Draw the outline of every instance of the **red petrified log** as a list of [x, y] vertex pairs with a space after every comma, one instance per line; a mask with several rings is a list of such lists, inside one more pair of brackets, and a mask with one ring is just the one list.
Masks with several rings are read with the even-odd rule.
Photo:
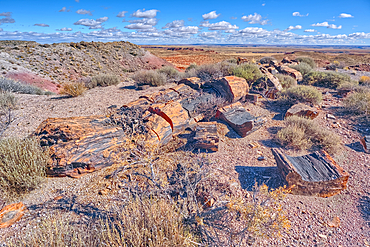
[[209, 85], [216, 90], [219, 95], [227, 100], [227, 101], [231, 102], [235, 102], [245, 97], [249, 90], [249, 86], [245, 79], [243, 78], [238, 77], [234, 76], [226, 76], [213, 81], [210, 83], [205, 84], [205, 85]]
[[280, 174], [287, 182], [290, 189], [293, 194], [313, 196], [327, 197], [335, 195], [346, 189], [347, 182], [350, 175], [342, 169], [325, 151], [316, 152], [311, 154], [298, 157], [293, 157], [286, 155], [279, 149], [272, 149], [272, 152], [275, 157]]
[[289, 75], [296, 79], [298, 81], [302, 81], [303, 78], [301, 73], [298, 71], [287, 66], [283, 65], [281, 65], [281, 66], [277, 68], [281, 73]]
[[194, 138], [195, 142], [194, 148], [199, 149], [216, 152], [218, 149], [219, 137], [217, 131], [217, 122], [198, 122], [195, 131], [196, 133]]
[[308, 106], [302, 103], [301, 103], [294, 105], [286, 112], [285, 117], [286, 118], [290, 116], [295, 116], [306, 117], [312, 119], [316, 118], [317, 117], [319, 113], [317, 109], [313, 107]]
[[13, 204], [11, 204], [7, 206], [0, 210], [0, 229], [3, 228], [9, 227], [10, 226], [16, 222], [21, 219], [21, 218], [24, 214], [26, 210], [26, 209], [25, 205], [21, 202]]

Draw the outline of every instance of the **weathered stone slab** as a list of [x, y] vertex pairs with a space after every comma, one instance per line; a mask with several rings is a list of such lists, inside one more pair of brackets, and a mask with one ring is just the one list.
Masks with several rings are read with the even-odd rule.
[[217, 131], [217, 122], [199, 122], [196, 127], [195, 130], [195, 138], [194, 136], [195, 143], [194, 145], [195, 149], [205, 150], [208, 151], [217, 152], [218, 150], [219, 137]]
[[226, 76], [205, 84], [204, 85], [205, 87], [209, 87], [215, 90], [217, 96], [225, 98], [226, 101], [231, 102], [235, 102], [241, 99], [243, 99], [248, 92], [249, 90], [249, 86], [246, 80], [243, 78], [238, 77], [234, 76]]
[[184, 79], [183, 79], [178, 82], [178, 84], [184, 84], [192, 88], [192, 89], [199, 90], [201, 89], [204, 83], [205, 82], [201, 82], [200, 78], [196, 77], [192, 77]]
[[11, 204], [6, 206], [0, 210], [0, 229], [3, 228], [9, 227], [10, 226], [16, 222], [21, 219], [27, 209], [26, 209], [25, 205], [21, 202], [13, 204]]
[[272, 149], [272, 152], [275, 157], [280, 174], [286, 181], [293, 194], [313, 196], [327, 197], [339, 194], [342, 190], [346, 189], [347, 182], [350, 175], [346, 172], [324, 151], [317, 152], [307, 155], [296, 157], [285, 155], [280, 149]]
[[285, 119], [286, 118], [290, 116], [297, 116], [304, 117], [312, 119], [316, 118], [318, 116], [319, 112], [316, 108], [300, 103], [298, 104], [294, 105], [290, 108], [288, 110], [285, 115]]
[[39, 137], [41, 145], [50, 147], [51, 160], [49, 162], [46, 173], [50, 176], [61, 176], [79, 177], [84, 174], [92, 172], [114, 164], [116, 159], [120, 152], [119, 146], [124, 143], [124, 131], [117, 126], [107, 125], [106, 123], [108, 119], [104, 116], [93, 116], [89, 117], [54, 118], [50, 118], [41, 123], [39, 127], [35, 130], [35, 135]]
[[366, 153], [370, 153], [370, 135], [366, 136], [364, 136], [364, 137], [360, 139], [360, 141]]
[[296, 79], [298, 81], [302, 81], [303, 79], [302, 74], [298, 71], [287, 66], [283, 65], [282, 65], [277, 68], [280, 72], [280, 73], [289, 75]]
[[216, 114], [216, 118], [224, 121], [229, 124], [232, 129], [242, 137], [244, 137], [255, 130], [262, 126], [266, 119], [260, 118], [258, 119], [250, 114], [242, 105], [240, 102], [238, 102], [233, 104], [226, 106], [218, 110]]

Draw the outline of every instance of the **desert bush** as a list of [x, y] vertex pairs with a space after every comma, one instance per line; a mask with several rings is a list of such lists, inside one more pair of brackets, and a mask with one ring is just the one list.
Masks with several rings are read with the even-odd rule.
[[220, 69], [220, 64], [218, 63], [214, 64], [204, 64], [196, 67], [195, 70], [195, 75], [201, 79], [203, 81], [210, 81], [214, 79], [216, 79], [223, 76], [223, 74], [221, 70]]
[[292, 77], [288, 75], [280, 74], [279, 74], [274, 75], [278, 78], [283, 88], [286, 89], [292, 87], [297, 86], [297, 80], [296, 80]]
[[8, 127], [13, 120], [12, 113], [11, 111], [16, 107], [17, 100], [13, 94], [6, 91], [4, 91], [0, 90], [0, 138], [2, 135]]
[[169, 66], [165, 66], [157, 70], [160, 73], [162, 73], [167, 76], [165, 77], [168, 79], [177, 79], [181, 76], [180, 75], [179, 71], [174, 68], [174, 67]]
[[65, 95], [71, 96], [72, 97], [76, 97], [82, 95], [87, 89], [83, 83], [77, 82], [73, 82], [75, 83], [68, 83], [64, 84], [60, 92], [60, 94]]
[[103, 87], [111, 86], [112, 85], [116, 85], [120, 83], [120, 81], [119, 77], [115, 75], [105, 74], [101, 74], [92, 77], [91, 80], [86, 83], [86, 87], [90, 89], [98, 86]]
[[336, 88], [340, 86], [340, 85], [351, 81], [350, 76], [348, 75], [343, 74], [334, 72], [325, 72], [313, 71], [304, 76], [303, 81], [304, 84], [313, 85], [323, 87], [332, 88]]
[[366, 116], [370, 116], [370, 91], [369, 89], [365, 89], [363, 90], [357, 90], [357, 92], [352, 93], [345, 98], [343, 102], [346, 110], [352, 114], [363, 114]]
[[271, 61], [275, 61], [276, 59], [273, 57], [264, 57], [262, 58], [258, 61], [262, 64], [267, 64], [271, 62]]
[[236, 66], [231, 72], [233, 75], [244, 78], [248, 83], [250, 85], [257, 81], [259, 78], [263, 77], [263, 75], [258, 66], [254, 64], [241, 64], [243, 65]]
[[368, 76], [361, 76], [359, 80], [359, 84], [362, 85], [370, 86], [370, 77]]
[[45, 91], [40, 88], [34, 86], [23, 84], [14, 80], [2, 77], [0, 77], [0, 90], [25, 94], [47, 95], [54, 94], [51, 92]]
[[11, 109], [15, 107], [16, 105], [17, 100], [14, 95], [8, 92], [0, 90], [0, 110], [3, 109]]
[[166, 84], [166, 76], [162, 73], [158, 73], [157, 71], [147, 70], [143, 70], [136, 72], [132, 77], [132, 78], [138, 86], [146, 85], [155, 86], [161, 86]]
[[208, 121], [213, 117], [216, 115], [217, 110], [224, 106], [225, 104], [225, 99], [213, 95], [198, 104], [197, 105], [195, 111], [196, 114], [203, 114], [206, 121]]
[[312, 68], [308, 63], [302, 62], [297, 65], [289, 66], [289, 67], [294, 69], [300, 72], [302, 75], [303, 76], [307, 75], [308, 73], [312, 71]]
[[198, 67], [196, 63], [192, 63], [186, 68], [185, 72], [189, 72], [189, 71], [197, 68]]
[[235, 58], [229, 58], [231, 59], [227, 59], [226, 62], [234, 64], [237, 64], [237, 59]]
[[277, 134], [277, 139], [281, 145], [291, 148], [300, 150], [319, 149], [323, 149], [331, 153], [336, 153], [340, 148], [340, 137], [334, 133], [329, 130], [322, 127], [312, 120], [296, 116], [292, 116], [285, 119], [286, 127], [280, 130]]
[[298, 85], [299, 86], [292, 87], [285, 90], [280, 93], [280, 97], [279, 100], [281, 103], [290, 104], [294, 104], [300, 102], [305, 103], [303, 102], [308, 102], [314, 104], [319, 104], [322, 100], [322, 94], [315, 88], [310, 86]]
[[304, 56], [300, 56], [302, 57], [297, 57], [296, 60], [301, 63], [303, 62], [304, 63], [309, 64], [312, 69], [316, 68], [316, 64], [314, 60], [310, 57]]
[[40, 183], [45, 177], [45, 169], [49, 158], [48, 153], [42, 150], [36, 138], [19, 139], [13, 138], [0, 140], [0, 190], [9, 198], [20, 196], [38, 187]]

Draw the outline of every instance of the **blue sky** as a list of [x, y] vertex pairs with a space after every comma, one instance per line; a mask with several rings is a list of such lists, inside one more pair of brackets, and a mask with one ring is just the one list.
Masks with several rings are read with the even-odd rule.
[[42, 43], [89, 41], [117, 41], [121, 40], [133, 42], [139, 44], [193, 44], [197, 43], [216, 44], [361, 44], [370, 45], [370, 0], [309, 0], [287, 0], [199, 1], [192, 0], [182, 1], [119, 1], [107, 0], [103, 1], [87, 0], [44, 1], [40, 0], [0, 0], [0, 40], [14, 39], [21, 40], [32, 40]]

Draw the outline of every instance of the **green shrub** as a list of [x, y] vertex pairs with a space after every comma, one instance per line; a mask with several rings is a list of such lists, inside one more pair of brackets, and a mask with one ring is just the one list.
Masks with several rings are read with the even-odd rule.
[[294, 69], [298, 71], [303, 75], [301, 76], [304, 76], [310, 72], [312, 71], [312, 67], [308, 64], [304, 62], [302, 62], [297, 65], [289, 66], [289, 67]]
[[325, 72], [313, 71], [304, 76], [303, 81], [304, 84], [312, 85], [330, 88], [336, 88], [340, 86], [340, 85], [351, 81], [349, 75], [333, 72]]
[[217, 64], [205, 64], [198, 66], [194, 69], [195, 75], [201, 79], [203, 81], [210, 81], [214, 79], [216, 79], [223, 76], [223, 74], [221, 70], [219, 69], [221, 68], [219, 63], [215, 63]]
[[185, 72], [188, 72], [192, 70], [197, 68], [198, 67], [197, 64], [193, 63], [191, 64], [186, 68]]
[[98, 86], [103, 87], [111, 86], [112, 85], [116, 85], [120, 83], [120, 80], [118, 76], [114, 75], [104, 74], [100, 74], [102, 75], [93, 76], [90, 81], [90, 82], [87, 83], [86, 87], [90, 89]]
[[163, 73], [159, 73], [156, 71], [148, 70], [143, 70], [136, 72], [132, 77], [132, 78], [136, 83], [139, 86], [145, 85], [156, 86], [161, 86], [166, 84], [167, 80], [166, 81], [166, 77]]
[[83, 83], [77, 82], [73, 82], [75, 83], [68, 83], [64, 84], [60, 92], [60, 94], [65, 95], [71, 96], [72, 97], [76, 97], [82, 95], [87, 89]]
[[0, 189], [4, 195], [9, 198], [14, 198], [24, 194], [38, 187], [45, 177], [45, 171], [48, 159], [49, 159], [48, 153], [43, 151], [36, 138], [19, 139], [15, 138], [6, 139], [0, 140]]
[[5, 77], [0, 77], [0, 90], [25, 94], [47, 95], [54, 94], [51, 92], [45, 91], [40, 88], [34, 86], [23, 84], [19, 82], [15, 81], [11, 79], [3, 78]]
[[226, 62], [234, 64], [237, 64], [237, 59], [235, 58], [231, 58], [227, 60], [226, 61]]
[[286, 89], [292, 87], [297, 86], [297, 81], [292, 77], [288, 75], [280, 74], [278, 74], [274, 75], [278, 78], [283, 88]]
[[162, 67], [163, 68], [156, 70], [160, 73], [164, 73], [162, 74], [166, 75], [167, 79], [177, 79], [181, 76], [180, 75], [179, 71], [174, 68], [174, 67], [169, 66], [166, 66]]
[[334, 133], [329, 130], [322, 127], [312, 120], [296, 116], [290, 116], [285, 121], [286, 127], [280, 130], [277, 134], [277, 139], [283, 146], [291, 148], [300, 150], [317, 149], [323, 149], [331, 153], [336, 153], [340, 148], [340, 137]]
[[356, 114], [364, 114], [369, 117], [370, 113], [370, 90], [366, 89], [365, 90], [357, 92], [352, 93], [345, 98], [343, 104], [344, 102], [345, 109], [350, 112]]
[[263, 77], [263, 75], [258, 66], [254, 64], [243, 64], [238, 66], [237, 66], [231, 71], [233, 75], [244, 78], [248, 83], [250, 85], [257, 81], [258, 79]]
[[0, 109], [2, 108], [11, 109], [15, 107], [16, 105], [17, 100], [14, 95], [8, 92], [0, 90]]
[[319, 104], [322, 100], [322, 94], [315, 88], [310, 86], [298, 85], [299, 86], [292, 87], [285, 90], [281, 92], [279, 101], [280, 99], [281, 103], [283, 103], [294, 104], [300, 102], [304, 103], [307, 102], [314, 104]]
[[262, 64], [267, 64], [271, 62], [271, 61], [275, 61], [276, 59], [273, 57], [264, 57], [262, 58], [258, 61]]
[[314, 60], [310, 57], [304, 56], [300, 56], [302, 57], [297, 57], [296, 60], [301, 63], [303, 62], [304, 63], [309, 64], [312, 69], [316, 68], [316, 64]]

